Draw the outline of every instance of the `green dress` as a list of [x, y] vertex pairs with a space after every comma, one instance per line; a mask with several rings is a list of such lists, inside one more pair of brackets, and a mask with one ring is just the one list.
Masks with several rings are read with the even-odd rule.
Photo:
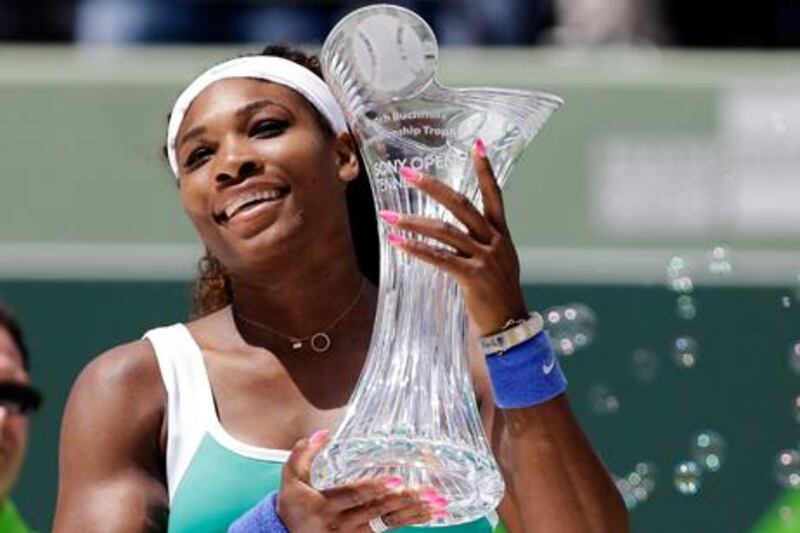
[[[256, 447], [238, 440], [227, 432], [219, 421], [201, 350], [183, 324], [151, 330], [144, 336], [152, 343], [167, 393], [167, 481], [170, 499], [169, 528], [170, 533], [200, 533], [225, 532], [230, 524], [257, 504], [269, 493], [279, 489], [282, 467], [290, 452]], [[404, 528], [392, 531], [418, 532], [428, 530], [444, 533], [496, 533], [504, 531], [495, 512], [491, 515], [459, 526], [428, 528]]]

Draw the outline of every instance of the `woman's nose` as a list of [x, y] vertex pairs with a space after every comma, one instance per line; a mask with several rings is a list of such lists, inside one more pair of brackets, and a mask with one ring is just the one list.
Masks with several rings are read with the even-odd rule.
[[218, 169], [216, 176], [216, 182], [221, 185], [228, 185], [238, 183], [250, 177], [259, 173], [263, 166], [253, 157], [246, 153], [238, 152], [227, 154], [223, 159]]

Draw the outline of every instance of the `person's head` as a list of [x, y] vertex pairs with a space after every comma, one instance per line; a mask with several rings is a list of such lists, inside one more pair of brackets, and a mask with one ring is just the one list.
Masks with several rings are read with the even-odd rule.
[[170, 163], [177, 176], [182, 203], [209, 252], [201, 261], [195, 297], [196, 313], [202, 315], [231, 303], [231, 278], [242, 278], [328, 257], [333, 253], [354, 253], [363, 274], [377, 283], [378, 244], [374, 208], [367, 178], [341, 112], [328, 92], [325, 99], [318, 95], [328, 90], [323, 82], [317, 58], [284, 46], [268, 46], [260, 55], [281, 58], [276, 64], [291, 62], [289, 71], [300, 69], [301, 76], [285, 84], [238, 74], [198, 85], [203, 89], [190, 98], [181, 119], [171, 121]]
[[28, 441], [28, 415], [39, 407], [40, 397], [37, 391], [30, 386], [28, 371], [28, 354], [20, 326], [9, 310], [0, 305], [0, 503], [6, 499], [17, 480], [23, 463]]

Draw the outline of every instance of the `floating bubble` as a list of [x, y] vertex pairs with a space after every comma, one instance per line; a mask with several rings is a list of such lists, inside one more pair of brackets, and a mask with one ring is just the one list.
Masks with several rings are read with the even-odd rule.
[[787, 309], [791, 307], [792, 301], [791, 303], [791, 298], [788, 296], [782, 296], [781, 299], [781, 307], [785, 309]]
[[585, 304], [576, 303], [549, 308], [543, 315], [545, 324], [556, 352], [561, 355], [566, 356], [573, 355], [576, 351], [586, 348], [593, 341], [597, 325], [597, 317], [593, 310]]
[[648, 383], [655, 380], [661, 368], [661, 360], [652, 352], [645, 349], [636, 349], [631, 355], [631, 369], [634, 376], [638, 381]]
[[688, 460], [678, 463], [674, 471], [674, 486], [681, 494], [688, 495], [693, 495], [697, 493], [701, 487], [702, 477], [702, 470], [696, 462]]
[[644, 501], [651, 495], [655, 488], [656, 482], [657, 470], [654, 464], [649, 462], [639, 462], [635, 467], [634, 471], [629, 476], [629, 481], [631, 476], [635, 475], [638, 480], [637, 487], [641, 489], [643, 496], [639, 497], [640, 501]]
[[794, 511], [790, 506], [786, 505], [782, 505], [778, 510], [778, 515], [780, 520], [785, 526], [794, 525], [796, 522], [796, 517]]
[[634, 509], [639, 503], [639, 501], [635, 495], [634, 490], [627, 479], [616, 476], [614, 476], [614, 482], [624, 502], [626, 507], [629, 511]]
[[800, 376], [800, 341], [796, 341], [790, 348], [789, 353], [789, 366], [793, 373]]
[[666, 269], [666, 283], [669, 289], [682, 294], [690, 294], [693, 290], [693, 283], [686, 260], [679, 256], [674, 256], [670, 259]]
[[728, 248], [724, 246], [716, 246], [710, 251], [708, 269], [710, 274], [718, 276], [726, 276], [732, 274], [733, 268], [730, 259], [730, 252]]
[[676, 338], [673, 347], [673, 358], [677, 365], [686, 369], [692, 369], [696, 364], [699, 353], [699, 344], [692, 338], [687, 336]]
[[603, 385], [596, 384], [591, 386], [589, 389], [588, 395], [590, 406], [593, 412], [598, 415], [603, 416], [616, 414], [619, 410], [620, 406], [619, 398], [607, 387]]
[[656, 470], [654, 464], [647, 462], [640, 462], [635, 467], [628, 475], [624, 477], [614, 476], [614, 482], [624, 501], [627, 509], [631, 510], [648, 500], [652, 494], [655, 488], [655, 480]]
[[779, 452], [776, 457], [775, 462], [775, 469], [774, 471], [777, 482], [783, 487], [793, 489], [800, 488], [800, 454], [797, 450], [787, 449]]
[[677, 313], [679, 317], [685, 320], [691, 320], [695, 318], [697, 314], [697, 310], [694, 298], [688, 295], [683, 295], [677, 298]]
[[691, 453], [692, 458], [703, 468], [711, 472], [716, 472], [721, 468], [726, 456], [727, 444], [724, 438], [717, 432], [713, 430], [705, 430], [695, 434], [692, 440]]
[[794, 398], [793, 403], [793, 414], [794, 418], [797, 423], [800, 423], [800, 395], [799, 395]]

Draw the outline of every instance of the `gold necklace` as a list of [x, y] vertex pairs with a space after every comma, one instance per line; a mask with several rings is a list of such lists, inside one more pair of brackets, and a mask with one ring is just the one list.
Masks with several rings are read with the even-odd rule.
[[355, 297], [349, 305], [332, 321], [320, 331], [309, 336], [301, 338], [286, 334], [258, 321], [247, 317], [238, 312], [234, 312], [234, 317], [255, 327], [287, 339], [291, 344], [292, 350], [297, 351], [302, 349], [304, 343], [308, 342], [312, 350], [319, 354], [327, 352], [332, 344], [330, 337], [326, 332], [330, 330], [338, 324], [355, 306], [358, 302], [367, 284], [367, 280], [363, 279], [360, 287]]

